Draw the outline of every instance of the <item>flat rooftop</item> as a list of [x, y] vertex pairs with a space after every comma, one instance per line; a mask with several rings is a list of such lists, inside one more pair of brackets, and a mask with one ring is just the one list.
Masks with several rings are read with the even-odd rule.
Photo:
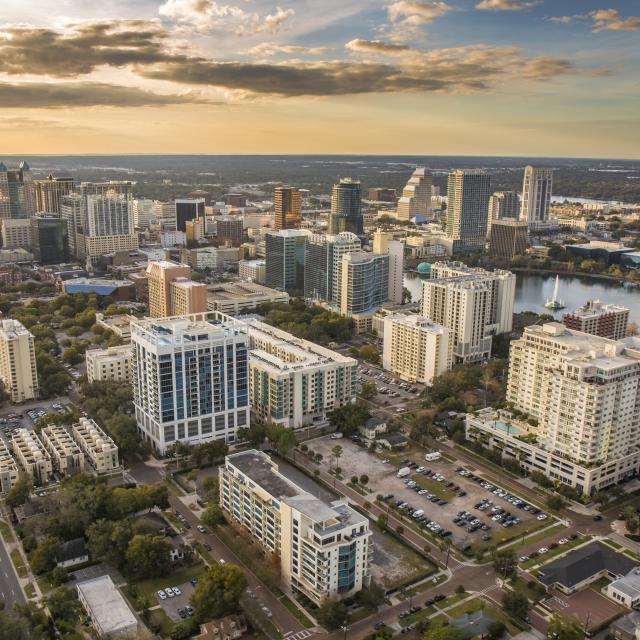
[[104, 576], [79, 583], [77, 587], [90, 609], [93, 616], [105, 635], [130, 631], [138, 625], [137, 620], [123, 597], [117, 589], [109, 576]]

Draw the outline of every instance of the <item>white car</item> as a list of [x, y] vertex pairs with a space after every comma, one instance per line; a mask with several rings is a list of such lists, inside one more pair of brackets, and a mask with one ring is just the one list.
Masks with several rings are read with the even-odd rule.
[[562, 538], [558, 540], [558, 544], [561, 545], [563, 545], [569, 542], [569, 539], [567, 538]]
[[162, 600], [166, 600], [167, 596], [167, 595], [164, 590], [161, 590], [157, 591], [157, 596]]
[[205, 527], [201, 525], [197, 525], [197, 527], [198, 531], [204, 534], [206, 531]]
[[519, 562], [525, 562], [529, 560], [529, 556], [524, 555], [519, 558]]
[[219, 564], [224, 564], [227, 562], [223, 559], [221, 557], [219, 561], [221, 563]]
[[172, 589], [174, 594], [177, 595], [181, 595], [182, 593], [179, 587], [173, 587]]
[[548, 518], [546, 514], [540, 514], [537, 516], [537, 520], [542, 521]]
[[174, 592], [172, 588], [165, 588], [164, 590], [167, 596], [172, 597], [174, 597]]
[[542, 555], [548, 552], [548, 548], [544, 547], [543, 547], [538, 550], [538, 552], [541, 556]]

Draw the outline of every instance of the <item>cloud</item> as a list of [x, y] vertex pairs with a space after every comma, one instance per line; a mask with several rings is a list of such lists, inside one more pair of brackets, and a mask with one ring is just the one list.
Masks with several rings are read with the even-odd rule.
[[520, 10], [529, 8], [539, 3], [535, 1], [507, 0], [482, 0], [476, 5], [476, 9], [481, 10]]
[[640, 31], [640, 16], [630, 16], [626, 18], [622, 18], [618, 10], [609, 8], [610, 9], [603, 9], [591, 12], [590, 15], [594, 22], [593, 29], [595, 31], [609, 30], [620, 31]]
[[361, 53], [368, 53], [394, 55], [403, 54], [412, 51], [411, 47], [404, 45], [389, 43], [379, 40], [371, 40], [355, 39], [346, 43], [345, 47], [352, 52]]
[[60, 83], [50, 83], [32, 82], [19, 84], [0, 82], [0, 103], [4, 109], [14, 108], [25, 109], [50, 109], [99, 106], [120, 107], [140, 107], [199, 102], [203, 101], [197, 95], [190, 93], [183, 95], [165, 95], [148, 92], [136, 88], [100, 83], [78, 82]]
[[390, 22], [401, 22], [405, 24], [415, 26], [429, 23], [451, 10], [451, 6], [444, 2], [435, 2], [425, 3], [409, 0], [398, 0], [387, 7]]
[[280, 53], [292, 55], [320, 55], [331, 51], [331, 48], [327, 47], [310, 47], [298, 45], [280, 45], [273, 43], [267, 43], [266, 42], [257, 45], [248, 50], [247, 54], [259, 56], [272, 56]]
[[563, 24], [568, 24], [570, 23], [578, 17], [576, 16], [570, 16], [564, 15], [566, 16], [553, 16], [548, 18], [549, 21], [558, 23]]

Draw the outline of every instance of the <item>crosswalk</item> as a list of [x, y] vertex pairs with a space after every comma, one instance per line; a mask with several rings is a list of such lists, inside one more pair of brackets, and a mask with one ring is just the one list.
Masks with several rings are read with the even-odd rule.
[[284, 634], [283, 638], [286, 640], [304, 640], [310, 637], [314, 633], [306, 629], [300, 631], [295, 633], [291, 631]]

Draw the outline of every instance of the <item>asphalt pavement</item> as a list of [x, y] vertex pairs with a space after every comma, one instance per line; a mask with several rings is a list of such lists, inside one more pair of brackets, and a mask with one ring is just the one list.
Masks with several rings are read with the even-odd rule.
[[4, 606], [5, 610], [9, 610], [16, 604], [23, 604], [26, 600], [25, 596], [6, 547], [3, 540], [0, 537], [0, 599], [4, 601]]

